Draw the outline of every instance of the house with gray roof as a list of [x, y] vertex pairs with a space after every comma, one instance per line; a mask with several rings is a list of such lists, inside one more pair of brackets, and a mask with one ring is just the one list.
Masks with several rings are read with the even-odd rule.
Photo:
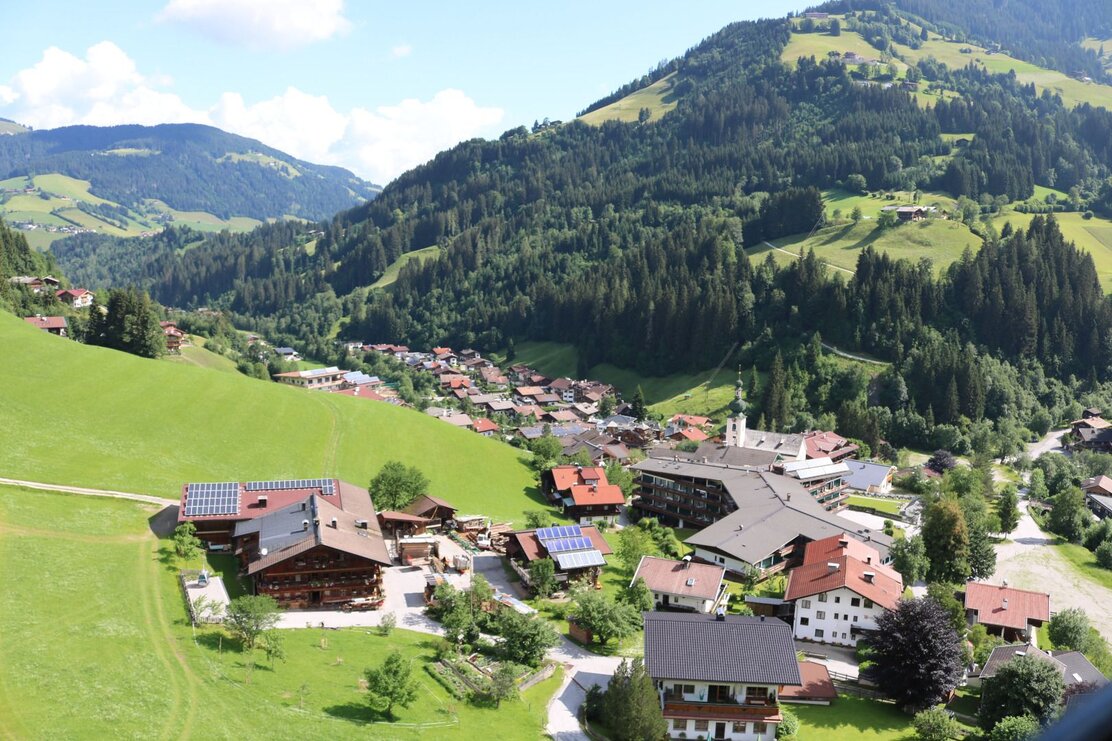
[[663, 715], [668, 723], [668, 738], [706, 738], [744, 740], [775, 738], [777, 725], [784, 719], [778, 703], [783, 687], [801, 687], [803, 683], [790, 627], [776, 618], [690, 613], [650, 612], [644, 614], [644, 652], [646, 669], [660, 691]]
[[893, 476], [896, 470], [894, 466], [853, 459], [842, 461], [850, 469], [846, 477], [847, 489], [869, 495], [886, 494], [891, 492]]
[[884, 564], [888, 561], [891, 538], [878, 531], [871, 531], [830, 511], [797, 479], [762, 470], [676, 459], [649, 458], [632, 466], [638, 475], [633, 506], [669, 525], [700, 528], [699, 532], [684, 541], [694, 548], [696, 559], [722, 566], [729, 572], [741, 574], [754, 567], [767, 576], [800, 563], [806, 543], [844, 533], [877, 549]]

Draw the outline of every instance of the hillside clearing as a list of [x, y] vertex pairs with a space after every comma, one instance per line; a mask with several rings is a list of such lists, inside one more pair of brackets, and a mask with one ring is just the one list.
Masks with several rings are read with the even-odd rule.
[[397, 279], [403, 266], [414, 260], [422, 263], [428, 260], [434, 259], [440, 254], [440, 247], [435, 245], [403, 254], [386, 268], [382, 276], [369, 287], [373, 289], [381, 289], [392, 285]]
[[[792, 32], [789, 42], [781, 52], [780, 61], [793, 65], [801, 58], [813, 57], [820, 62], [833, 52], [841, 54], [853, 52], [867, 59], [879, 59], [882, 53], [866, 41], [859, 33], [843, 30], [840, 36], [833, 36], [825, 32], [807, 33]], [[896, 67], [901, 77], [906, 70], [908, 65], [894, 58], [891, 63]]]
[[592, 125], [600, 125], [604, 122], [614, 120], [629, 123], [638, 121], [641, 110], [647, 108], [650, 112], [649, 122], [658, 119], [676, 107], [678, 98], [676, 86], [680, 80], [674, 72], [650, 85], [634, 92], [615, 102], [579, 117], [580, 121]]
[[[0, 403], [0, 450], [4, 450], [0, 474], [13, 478], [141, 492], [176, 499], [184, 482], [286, 478], [334, 475], [363, 487], [387, 460], [398, 460], [420, 467], [430, 479], [430, 493], [453, 502], [463, 512], [487, 514], [501, 521], [523, 522], [523, 512], [543, 504], [520, 450], [440, 422], [419, 412], [371, 401], [302, 390], [173, 362], [151, 361], [54, 337], [35, 329], [11, 315], [0, 313]], [[66, 424], [43, 424], [45, 419], [66, 420]]]
[[[376, 739], [473, 738], [497, 723], [500, 737], [526, 740], [542, 736], [547, 702], [562, 681], [559, 674], [494, 710], [455, 700], [423, 669], [434, 657], [436, 637], [398, 629], [387, 639], [364, 629], [282, 631], [287, 659], [271, 665], [260, 655], [250, 673], [244, 656], [221, 628], [190, 628], [176, 576], [176, 564], [168, 542], [158, 540], [147, 523], [157, 508], [118, 500], [91, 499], [0, 486], [0, 557], [6, 567], [0, 575], [0, 666], [0, 736], [46, 738], [102, 737], [173, 738], [371, 738]], [[365, 668], [377, 665], [394, 649], [412, 662], [420, 699], [409, 708], [397, 708], [398, 723], [388, 723], [370, 707], [360, 683]]]

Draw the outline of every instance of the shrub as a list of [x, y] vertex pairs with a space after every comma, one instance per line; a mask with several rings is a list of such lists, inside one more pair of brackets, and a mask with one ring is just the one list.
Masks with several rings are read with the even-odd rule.
[[914, 716], [913, 723], [916, 730], [916, 738], [926, 741], [948, 741], [958, 735], [959, 726], [956, 722], [943, 707], [939, 706], [921, 711]]
[[793, 711], [786, 707], [781, 706], [782, 722], [776, 727], [776, 739], [790, 739], [795, 737], [799, 730], [800, 726], [800, 722], [798, 717]]
[[1105, 541], [1095, 550], [1096, 559], [1097, 563], [1103, 568], [1112, 570], [1112, 541]]
[[1033, 717], [1025, 715], [1023, 716], [1009, 716], [1002, 719], [992, 730], [988, 735], [988, 741], [1025, 741], [1036, 738], [1040, 730], [1039, 724]]

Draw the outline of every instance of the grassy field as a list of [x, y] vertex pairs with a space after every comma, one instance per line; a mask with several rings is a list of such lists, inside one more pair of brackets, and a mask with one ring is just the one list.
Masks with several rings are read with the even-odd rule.
[[25, 132], [29, 130], [23, 125], [7, 120], [0, 120], [0, 134], [5, 135], [17, 134]]
[[[612, 384], [618, 388], [626, 399], [630, 399], [640, 385], [651, 411], [670, 417], [677, 413], [702, 414], [724, 421], [728, 405], [733, 399], [735, 375], [732, 364], [727, 363], [716, 376], [712, 370], [698, 373], [680, 373], [662, 377], [641, 376], [633, 371], [618, 368], [609, 364], [600, 364], [590, 369], [588, 377]], [[525, 342], [517, 345], [515, 362], [527, 364], [550, 376], [576, 376], [577, 354], [574, 346], [550, 342]]]
[[238, 373], [235, 362], [231, 359], [205, 349], [204, 344], [204, 338], [192, 336], [193, 345], [182, 347], [180, 355], [168, 355], [164, 357], [166, 361], [184, 365], [188, 365], [220, 371], [234, 373]]
[[[882, 53], [871, 45], [858, 33], [843, 30], [840, 36], [832, 36], [827, 33], [792, 33], [790, 40], [781, 53], [781, 61], [794, 65], [800, 57], [814, 57], [818, 62], [826, 58], [830, 52], [854, 52], [867, 59], [879, 59]], [[896, 58], [891, 61], [899, 71], [901, 77], [908, 66]]]
[[1083, 577], [1108, 589], [1112, 589], [1112, 572], [1099, 566], [1096, 561], [1094, 553], [1079, 544], [1059, 542], [1054, 547], [1074, 568]]
[[523, 512], [544, 502], [519, 451], [504, 444], [443, 423], [416, 411], [364, 400], [296, 389], [232, 374], [163, 361], [151, 361], [58, 338], [35, 329], [13, 316], [0, 312], [0, 451], [0, 475], [37, 481], [136, 491], [177, 499], [183, 482], [294, 478], [330, 475], [364, 486], [386, 461], [397, 460], [420, 467], [430, 479], [430, 493], [450, 501], [464, 511], [487, 514], [498, 520], [523, 522]]
[[879, 511], [897, 515], [899, 514], [903, 502], [899, 500], [861, 496], [850, 496], [847, 501], [847, 505], [854, 505], [871, 508]]
[[[1097, 272], [1106, 293], [1112, 292], [1112, 221], [1097, 217], [1087, 220], [1080, 213], [1069, 212], [1054, 214], [1064, 236], [1092, 255]], [[1002, 229], [1005, 223], [1011, 223], [1014, 229], [1026, 229], [1034, 215], [1008, 211], [993, 219], [997, 229]]]
[[[828, 218], [832, 218], [834, 209], [840, 210], [843, 218], [848, 218], [855, 207], [860, 208], [864, 216], [873, 219], [878, 217], [883, 207], [894, 205], [905, 205], [914, 203], [916, 193], [907, 191], [888, 191], [894, 198], [889, 199], [878, 193], [857, 194], [843, 189], [833, 188], [822, 192]], [[956, 204], [956, 199], [944, 193], [927, 191], [919, 194], [919, 206], [933, 206], [945, 211], [952, 211]]]
[[676, 107], [677, 99], [674, 86], [679, 82], [676, 73], [672, 73], [656, 82], [606, 106], [581, 116], [578, 120], [591, 125], [600, 125], [607, 121], [615, 120], [625, 122], [637, 122], [642, 109], [647, 108], [651, 112], [650, 121], [658, 119]]
[[841, 694], [831, 706], [792, 705], [791, 709], [800, 717], [801, 726], [796, 738], [800, 741], [908, 741], [915, 738], [915, 732], [911, 724], [911, 717], [898, 710], [893, 704]]
[[[471, 739], [496, 726], [499, 738], [532, 739], [541, 738], [547, 702], [561, 682], [560, 673], [497, 709], [475, 707], [451, 697], [423, 668], [434, 658], [435, 637], [397, 629], [388, 639], [364, 629], [282, 631], [287, 659], [271, 666], [260, 656], [250, 675], [245, 657], [219, 627], [191, 630], [175, 575], [176, 563], [168, 544], [155, 538], [147, 523], [156, 508], [137, 503], [1, 488], [0, 493], [0, 586], [5, 596], [0, 607], [0, 736], [15, 738], [284, 738]], [[410, 708], [397, 708], [398, 723], [389, 723], [369, 705], [361, 683], [364, 668], [377, 665], [395, 648], [412, 662], [420, 696]]]
[[440, 247], [435, 245], [404, 254], [388, 266], [381, 277], [371, 285], [371, 289], [385, 288], [396, 282], [401, 269], [405, 265], [414, 260], [422, 262], [437, 257], [440, 251]]
[[290, 179], [300, 177], [302, 173], [293, 166], [274, 157], [255, 152], [246, 153], [228, 153], [215, 160], [219, 163], [228, 162], [249, 162], [268, 167], [275, 170]]
[[[892, 45], [896, 53], [908, 62], [915, 64], [921, 59], [932, 57], [951, 68], [962, 68], [972, 63], [992, 73], [1005, 74], [1014, 70], [1018, 81], [1023, 84], [1034, 84], [1039, 92], [1047, 89], [1060, 95], [1065, 105], [1074, 106], [1085, 103], [1112, 109], [1112, 86], [1082, 82], [1055, 70], [1046, 69], [1001, 53], [989, 54], [983, 48], [972, 44], [946, 41], [932, 34], [931, 40], [924, 42], [921, 48], [916, 50], [896, 43]], [[971, 49], [972, 53], [960, 53], [963, 48]]]
[[867, 245], [892, 257], [917, 261], [924, 257], [930, 258], [939, 273], [954, 261], [958, 260], [966, 247], [978, 250], [982, 241], [962, 223], [943, 220], [933, 220], [905, 224], [883, 231], [877, 229], [874, 221], [864, 220], [858, 223], [822, 228], [808, 239], [804, 234], [772, 241], [778, 250], [765, 246], [749, 250], [750, 260], [761, 260], [769, 252], [778, 263], [787, 264], [809, 249], [813, 249], [818, 257], [834, 268], [849, 273], [855, 271], [858, 255]]

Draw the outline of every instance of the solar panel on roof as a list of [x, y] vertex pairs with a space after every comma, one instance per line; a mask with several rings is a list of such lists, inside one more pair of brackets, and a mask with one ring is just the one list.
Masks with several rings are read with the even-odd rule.
[[596, 550], [586, 550], [566, 553], [558, 553], [553, 555], [560, 570], [566, 570], [584, 568], [595, 566], [604, 566], [606, 562], [600, 551]]
[[544, 541], [544, 544], [549, 553], [558, 553], [582, 550], [588, 550], [595, 547], [589, 537], [569, 537], [565, 538], [552, 539]]
[[561, 538], [582, 537], [582, 531], [578, 525], [570, 525], [568, 526], [559, 526], [544, 528], [539, 528], [536, 532], [536, 536], [543, 541]]
[[220, 483], [198, 483], [188, 484], [184, 516], [234, 515], [239, 513], [239, 484], [235, 482], [222, 482]]
[[335, 483], [333, 479], [318, 478], [314, 479], [280, 480], [246, 482], [247, 491], [275, 491], [299, 489], [320, 489], [323, 495], [331, 495], [335, 493]]

